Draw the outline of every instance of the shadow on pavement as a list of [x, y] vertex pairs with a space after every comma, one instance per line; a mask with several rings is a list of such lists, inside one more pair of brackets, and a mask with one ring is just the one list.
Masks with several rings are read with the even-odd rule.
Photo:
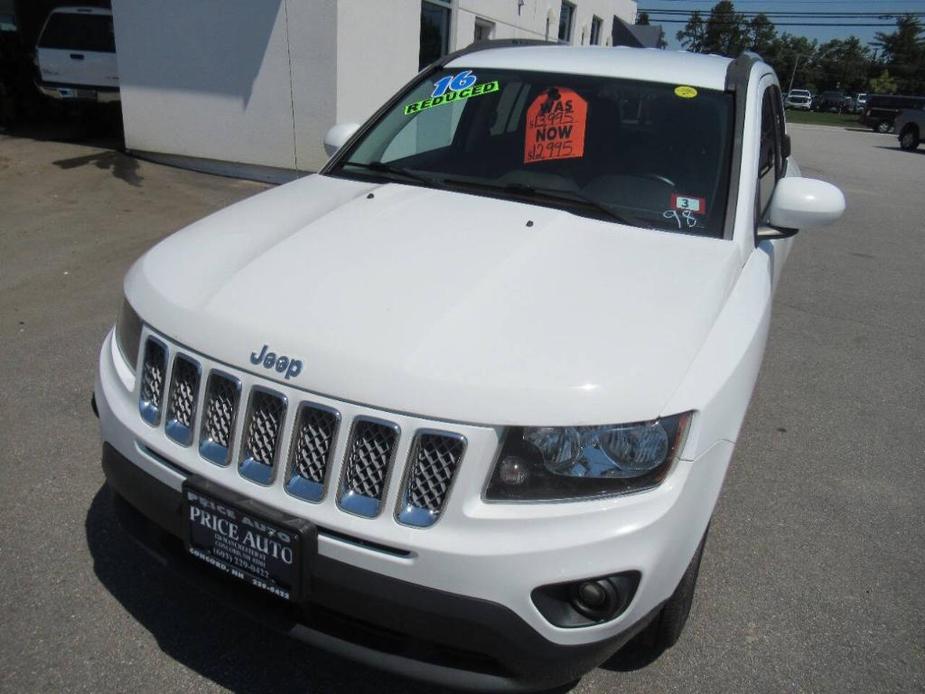
[[898, 144], [892, 145], [894, 146], [878, 145], [874, 146], [877, 148], [896, 151], [905, 153], [910, 154], [925, 155], [925, 147], [921, 147], [916, 150], [903, 150]]
[[110, 150], [72, 158], [54, 161], [53, 164], [64, 170], [67, 170], [91, 164], [102, 170], [110, 170], [114, 176], [133, 186], [139, 186], [143, 179], [138, 172], [139, 164], [136, 159], [120, 152]]
[[87, 514], [85, 524], [87, 544], [94, 563], [94, 570], [101, 583], [131, 616], [153, 635], [163, 653], [215, 683], [237, 692], [295, 692], [348, 691], [352, 693], [395, 692], [424, 693], [436, 690], [355, 664], [324, 652], [314, 651], [302, 644], [272, 631], [236, 613], [173, 575], [133, 541], [119, 526], [109, 488], [104, 484], [95, 495]]
[[41, 108], [2, 132], [9, 137], [83, 145], [108, 151], [55, 161], [55, 165], [65, 170], [91, 164], [102, 170], [108, 170], [116, 177], [133, 186], [140, 186], [143, 179], [138, 173], [139, 165], [138, 161], [124, 153], [124, 140], [120, 106], [116, 104], [62, 105], [45, 101]]
[[598, 667], [604, 670], [619, 672], [630, 672], [642, 669], [650, 665], [662, 655], [663, 651], [655, 651], [646, 645], [630, 641], [627, 645]]

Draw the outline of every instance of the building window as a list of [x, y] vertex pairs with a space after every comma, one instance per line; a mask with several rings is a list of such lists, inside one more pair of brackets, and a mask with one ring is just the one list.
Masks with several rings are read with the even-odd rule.
[[475, 18], [474, 39], [475, 42], [491, 40], [494, 36], [494, 31], [495, 27], [494, 23], [488, 21], [480, 18]]
[[420, 40], [419, 57], [419, 70], [449, 52], [449, 42], [451, 10], [448, 3], [423, 0], [421, 6]]
[[601, 36], [603, 24], [603, 20], [595, 15], [591, 22], [591, 28], [590, 45], [600, 45], [601, 41]]
[[568, 43], [571, 41], [575, 8], [574, 4], [563, 1], [560, 12], [558, 38], [559, 42]]

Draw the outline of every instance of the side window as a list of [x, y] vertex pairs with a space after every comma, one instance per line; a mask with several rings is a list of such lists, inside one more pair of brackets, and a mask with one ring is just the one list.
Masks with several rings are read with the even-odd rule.
[[762, 101], [761, 116], [761, 137], [759, 153], [756, 211], [756, 224], [764, 219], [777, 182], [783, 175], [785, 163], [782, 156], [783, 117], [780, 111], [780, 93], [777, 87], [773, 86], [765, 90]]

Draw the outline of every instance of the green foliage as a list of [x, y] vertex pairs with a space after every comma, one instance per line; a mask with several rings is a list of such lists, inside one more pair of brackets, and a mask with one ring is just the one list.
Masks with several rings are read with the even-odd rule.
[[896, 89], [902, 93], [915, 94], [925, 92], [925, 40], [922, 36], [923, 28], [919, 19], [912, 15], [906, 15], [897, 19], [895, 31], [891, 33], [877, 32], [874, 43], [880, 50], [883, 63], [895, 77]]
[[702, 16], [699, 11], [695, 10], [692, 13], [684, 29], [677, 32], [676, 38], [686, 50], [693, 52], [704, 53], [709, 51], [704, 50], [704, 44], [705, 26]]
[[703, 44], [704, 52], [734, 57], [738, 55], [747, 48], [749, 41], [747, 23], [743, 15], [736, 13], [732, 0], [720, 0], [712, 9], [706, 23]]
[[777, 38], [776, 30], [773, 24], [765, 14], [761, 13], [755, 16], [750, 22], [748, 27], [749, 49], [754, 51], [760, 55], [765, 56], [770, 53]]
[[894, 94], [898, 88], [897, 81], [890, 75], [889, 70], [884, 70], [880, 75], [871, 79], [869, 83], [871, 93], [880, 94]]
[[[913, 15], [905, 15], [897, 19], [895, 32], [878, 32], [874, 45], [879, 48], [879, 56], [854, 36], [822, 43], [786, 33], [778, 34], [776, 28], [767, 15], [760, 13], [749, 19], [737, 11], [732, 0], [719, 0], [706, 16], [697, 10], [692, 12], [684, 28], [677, 32], [677, 38], [684, 48], [693, 52], [712, 53], [735, 57], [745, 50], [754, 50], [774, 67], [782, 84], [800, 88], [816, 86], [821, 90], [840, 89], [846, 92], [893, 91], [925, 94], [925, 30], [920, 19]], [[882, 87], [874, 90], [874, 82]]]

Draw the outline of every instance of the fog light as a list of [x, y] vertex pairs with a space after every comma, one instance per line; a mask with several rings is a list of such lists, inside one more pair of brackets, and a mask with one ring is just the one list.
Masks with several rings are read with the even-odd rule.
[[592, 620], [598, 621], [607, 619], [613, 615], [622, 602], [621, 597], [615, 585], [607, 579], [600, 579], [595, 581], [586, 581], [579, 584], [575, 587], [572, 598], [572, 605], [579, 613]]
[[500, 463], [499, 474], [500, 479], [505, 485], [514, 486], [518, 486], [524, 484], [527, 480], [529, 475], [527, 463], [524, 459], [516, 456], [508, 456]]
[[594, 608], [599, 608], [607, 603], [607, 592], [604, 587], [594, 582], [586, 582], [579, 585], [577, 596], [580, 602], [589, 607]]
[[531, 596], [534, 604], [546, 620], [555, 626], [566, 628], [578, 628], [606, 622], [616, 618], [626, 610], [633, 598], [641, 578], [641, 573], [632, 570], [612, 575], [543, 586], [533, 590]]

